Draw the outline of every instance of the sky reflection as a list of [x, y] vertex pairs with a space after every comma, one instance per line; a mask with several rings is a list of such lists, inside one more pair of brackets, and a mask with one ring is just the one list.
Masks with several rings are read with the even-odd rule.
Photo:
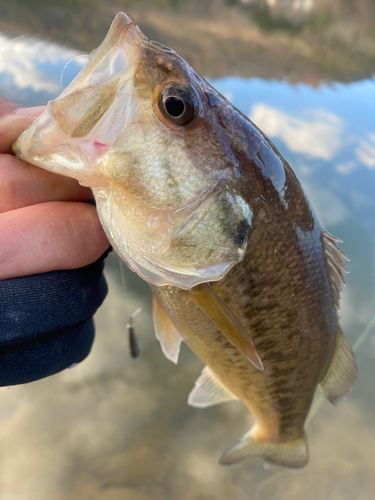
[[[25, 105], [41, 105], [58, 95], [62, 90], [60, 79], [64, 69], [62, 83], [64, 87], [72, 79], [73, 79], [86, 62], [86, 57], [77, 57], [78, 52], [52, 43], [25, 37], [10, 38], [0, 32], [0, 88], [2, 95], [6, 95], [10, 100], [14, 99], [17, 103]], [[73, 58], [74, 58], [68, 65], [65, 71], [64, 66]]]

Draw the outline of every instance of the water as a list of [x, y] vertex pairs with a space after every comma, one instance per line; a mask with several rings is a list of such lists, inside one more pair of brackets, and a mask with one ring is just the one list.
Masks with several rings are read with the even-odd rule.
[[[349, 256], [347, 283], [341, 299], [341, 323], [349, 343], [357, 345], [358, 379], [348, 397], [336, 409], [324, 401], [309, 423], [310, 464], [302, 471], [289, 471], [273, 466], [265, 467], [261, 459], [254, 458], [227, 469], [216, 464], [221, 453], [251, 426], [250, 416], [237, 401], [201, 411], [187, 406], [186, 398], [203, 365], [184, 345], [177, 367], [165, 359], [154, 336], [151, 321], [150, 297], [147, 285], [127, 270], [123, 282], [119, 263], [113, 255], [108, 259], [106, 272], [111, 292], [96, 316], [97, 334], [92, 354], [76, 368], [28, 385], [1, 390], [0, 499], [112, 500], [179, 499], [293, 500], [298, 499], [360, 500], [371, 499], [375, 490], [375, 399], [374, 395], [375, 319], [374, 245], [375, 241], [375, 80], [371, 77], [375, 72], [373, 39], [367, 34], [373, 24], [372, 5], [368, 1], [368, 14], [348, 12], [346, 3], [335, 2], [343, 9], [334, 11], [324, 37], [329, 57], [331, 48], [330, 30], [337, 34], [336, 56], [351, 32], [357, 41], [348, 41], [358, 60], [337, 60], [331, 69], [310, 56], [321, 43], [322, 31], [310, 21], [329, 14], [313, 2], [302, 2], [305, 11], [252, 11], [246, 2], [206, 2], [198, 15], [179, 1], [151, 9], [130, 3], [129, 10], [148, 34], [186, 54], [212, 84], [264, 130], [295, 170], [325, 229], [344, 240], [342, 248]], [[0, 94], [23, 105], [43, 104], [60, 92], [84, 64], [85, 58], [73, 59], [60, 77], [66, 62], [78, 54], [86, 54], [100, 42], [118, 6], [90, 2], [46, 5], [42, 1], [16, 4], [24, 15], [17, 21], [13, 4], [0, 1]], [[128, 316], [141, 306], [143, 311], [134, 319], [142, 354], [136, 361], [129, 356], [126, 334]], [[273, 65], [276, 40], [283, 41], [284, 58]], [[237, 37], [221, 28], [238, 23]], [[249, 46], [264, 46], [263, 61]], [[31, 33], [49, 36], [50, 40], [31, 37]], [[221, 42], [228, 52], [215, 53]], [[201, 51], [192, 50], [194, 36], [196, 45], [202, 44]], [[179, 20], [175, 31], [168, 21]], [[233, 60], [232, 52], [238, 54], [238, 61]], [[312, 44], [307, 55], [307, 39]], [[244, 66], [248, 49], [248, 63]]]

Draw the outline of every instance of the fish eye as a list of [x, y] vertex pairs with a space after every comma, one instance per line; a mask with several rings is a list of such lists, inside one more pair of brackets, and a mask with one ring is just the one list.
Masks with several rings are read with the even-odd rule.
[[198, 110], [198, 99], [193, 89], [174, 84], [169, 84], [160, 93], [158, 104], [161, 111], [165, 118], [178, 125], [186, 125], [191, 122], [196, 115]]

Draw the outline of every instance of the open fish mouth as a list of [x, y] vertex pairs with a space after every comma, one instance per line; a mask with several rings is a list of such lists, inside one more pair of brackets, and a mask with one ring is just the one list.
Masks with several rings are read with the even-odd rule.
[[74, 177], [83, 185], [90, 187], [109, 183], [95, 168], [102, 155], [108, 151], [112, 142], [132, 118], [135, 106], [133, 79], [136, 66], [140, 56], [140, 47], [145, 37], [139, 29], [126, 14], [122, 13], [114, 20], [105, 39], [99, 47], [90, 54], [89, 61], [77, 76], [55, 100], [49, 101], [47, 109], [21, 136], [13, 146], [15, 154], [25, 160], [62, 175]]

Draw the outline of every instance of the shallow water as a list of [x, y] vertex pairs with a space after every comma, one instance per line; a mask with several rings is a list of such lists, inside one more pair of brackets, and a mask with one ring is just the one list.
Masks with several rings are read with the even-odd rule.
[[[341, 300], [341, 324], [349, 342], [355, 345], [359, 374], [353, 390], [336, 409], [324, 401], [310, 420], [307, 430], [310, 448], [310, 464], [302, 471], [289, 471], [273, 466], [265, 467], [261, 458], [251, 458], [231, 468], [219, 467], [217, 460], [221, 453], [250, 427], [251, 419], [240, 403], [234, 402], [204, 410], [187, 407], [186, 399], [202, 367], [201, 362], [183, 345], [178, 367], [166, 360], [153, 333], [148, 285], [126, 269], [123, 282], [121, 267], [114, 254], [108, 259], [106, 270], [110, 290], [108, 297], [96, 316], [97, 334], [93, 350], [87, 359], [75, 368], [30, 385], [1, 389], [0, 482], [1, 500], [52, 499], [106, 500], [181, 499], [292, 500], [299, 499], [360, 500], [371, 499], [375, 490], [375, 397], [373, 380], [375, 376], [375, 282], [374, 277], [375, 251], [375, 80], [368, 76], [375, 73], [375, 66], [362, 69], [365, 79], [358, 74], [341, 78], [348, 83], [324, 82], [327, 73], [318, 74], [315, 66], [310, 70], [295, 68], [279, 80], [281, 66], [267, 79], [261, 79], [258, 66], [252, 78], [234, 69], [219, 78], [214, 78], [219, 72], [199, 68], [212, 84], [255, 122], [273, 141], [296, 172], [324, 228], [345, 241], [341, 247], [350, 258], [345, 288]], [[41, 39], [16, 37], [24, 28], [12, 19], [8, 33], [0, 33], [0, 94], [23, 105], [43, 104], [60, 92], [84, 64], [85, 58], [74, 59], [60, 76], [67, 61], [83, 52]], [[141, 349], [141, 357], [133, 361], [129, 356], [125, 326], [131, 313], [140, 306], [143, 310], [135, 322]], [[11, 7], [4, 1], [0, 26], [4, 26]], [[147, 11], [149, 26], [160, 26]], [[267, 41], [271, 33], [257, 30], [258, 35]], [[296, 34], [293, 44], [303, 43], [302, 35]], [[191, 22], [185, 11], [179, 23]], [[179, 16], [179, 10], [175, 7], [167, 15]], [[142, 11], [137, 11], [138, 20], [142, 29]], [[65, 17], [81, 15], [65, 10]], [[314, 74], [314, 87], [306, 75]], [[40, 31], [45, 35], [46, 19]]]

